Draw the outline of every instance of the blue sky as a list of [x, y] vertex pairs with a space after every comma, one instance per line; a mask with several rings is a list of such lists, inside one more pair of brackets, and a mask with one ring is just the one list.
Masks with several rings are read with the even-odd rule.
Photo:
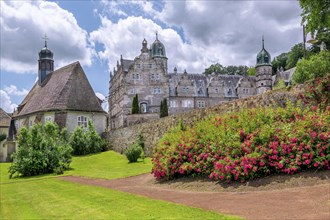
[[126, 1], [87, 0], [29, 1], [0, 1], [1, 13], [0, 17], [1, 27], [1, 58], [0, 62], [1, 72], [1, 108], [11, 113], [23, 99], [36, 81], [38, 53], [44, 44], [42, 37], [46, 34], [49, 38], [48, 46], [54, 53], [55, 69], [76, 61], [80, 62], [94, 90], [101, 99], [108, 95], [109, 81], [109, 72], [113, 70], [121, 54], [126, 59], [133, 59], [140, 54], [142, 39], [147, 39], [149, 46], [155, 39], [155, 33], [158, 32], [159, 39], [164, 43], [168, 59], [169, 73], [176, 66], [181, 73], [185, 68], [188, 73], [202, 73], [205, 68], [214, 63], [220, 63], [224, 65], [243, 65], [254, 66], [256, 55], [261, 48], [261, 36], [265, 35], [265, 47], [273, 57], [289, 50], [293, 45], [302, 41], [302, 32], [300, 15], [301, 11], [298, 1], [294, 0], [252, 1]]

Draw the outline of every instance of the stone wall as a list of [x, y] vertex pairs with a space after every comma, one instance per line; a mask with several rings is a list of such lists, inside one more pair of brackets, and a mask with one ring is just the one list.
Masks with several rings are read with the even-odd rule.
[[228, 102], [209, 108], [194, 110], [189, 112], [170, 116], [149, 122], [135, 125], [129, 127], [112, 130], [104, 135], [112, 146], [115, 151], [123, 153], [124, 149], [132, 144], [136, 140], [138, 135], [140, 134], [144, 137], [146, 153], [148, 156], [152, 156], [152, 149], [157, 146], [159, 139], [170, 129], [177, 125], [180, 119], [187, 126], [191, 126], [196, 122], [211, 115], [237, 111], [243, 108], [251, 108], [263, 106], [281, 106], [285, 107], [286, 103], [286, 100], [290, 100], [294, 103], [297, 101], [299, 93], [304, 91], [301, 87], [295, 87], [288, 91], [286, 89], [269, 91], [263, 94]]

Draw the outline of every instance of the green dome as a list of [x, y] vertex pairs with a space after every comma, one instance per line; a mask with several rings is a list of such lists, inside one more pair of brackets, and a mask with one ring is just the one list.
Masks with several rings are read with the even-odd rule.
[[257, 55], [257, 61], [256, 66], [260, 65], [264, 65], [266, 64], [271, 65], [271, 57], [269, 53], [264, 47], [264, 39], [262, 39], [262, 49]]
[[53, 59], [53, 52], [50, 50], [45, 46], [39, 53], [39, 59]]
[[156, 34], [156, 39], [151, 46], [151, 56], [154, 57], [166, 57], [166, 54], [164, 45], [158, 40], [158, 36]]

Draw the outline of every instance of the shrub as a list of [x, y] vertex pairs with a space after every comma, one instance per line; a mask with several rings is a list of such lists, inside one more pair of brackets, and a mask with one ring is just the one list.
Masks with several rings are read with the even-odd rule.
[[69, 140], [69, 143], [73, 150], [73, 154], [76, 155], [85, 155], [87, 154], [100, 152], [105, 149], [107, 145], [106, 141], [101, 138], [95, 130], [94, 126], [89, 120], [88, 122], [88, 129], [84, 130], [81, 126], [77, 126], [73, 133], [72, 134]]
[[328, 51], [321, 51], [321, 52], [317, 54], [310, 57], [310, 59], [306, 60], [307, 59], [302, 59], [302, 61], [297, 63], [297, 67], [295, 72], [293, 76], [293, 82], [297, 84], [300, 84], [305, 82], [309, 80], [313, 80], [319, 77], [322, 77], [329, 73], [330, 73], [330, 52]]
[[22, 128], [18, 137], [18, 148], [17, 152], [13, 153], [13, 162], [9, 169], [10, 178], [15, 175], [28, 176], [50, 173], [62, 174], [64, 170], [68, 169], [71, 162], [71, 152], [72, 150], [63, 138], [57, 125], [48, 121], [45, 125], [36, 124], [29, 129], [26, 128]]
[[293, 174], [301, 170], [312, 169], [330, 169], [329, 163], [330, 157], [330, 106], [323, 111], [316, 107], [303, 109], [299, 106], [294, 106], [288, 102], [287, 108], [268, 108], [246, 109], [236, 113], [232, 113], [211, 117], [195, 124], [192, 128], [188, 127], [183, 131], [178, 127], [164, 135], [154, 153], [152, 174], [158, 179], [171, 179], [183, 176], [199, 175], [206, 176], [213, 180], [223, 180], [227, 181], [238, 180], [243, 181], [272, 174], [281, 173]]
[[127, 147], [124, 153], [131, 164], [133, 162], [137, 162], [137, 161], [143, 151], [143, 149], [136, 143], [132, 144], [128, 149]]

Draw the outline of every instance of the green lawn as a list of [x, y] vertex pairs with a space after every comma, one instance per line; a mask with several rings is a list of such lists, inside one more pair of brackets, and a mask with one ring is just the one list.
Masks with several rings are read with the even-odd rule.
[[111, 179], [120, 178], [142, 174], [151, 172], [152, 167], [150, 158], [146, 158], [144, 161], [140, 160], [136, 163], [129, 163], [125, 156], [120, 154], [113, 151], [108, 151], [101, 153], [88, 156], [78, 157], [74, 157], [71, 164], [72, 170], [65, 172], [65, 175], [70, 175], [92, 177], [96, 178]]
[[[212, 212], [177, 204], [161, 201], [151, 199], [105, 188], [78, 184], [64, 181], [57, 178], [53, 175], [47, 175], [35, 177], [25, 178], [8, 179], [7, 169], [11, 165], [3, 162], [0, 166], [1, 173], [0, 194], [1, 200], [0, 219], [105, 219], [237, 219], [237, 217], [227, 216]], [[149, 159], [144, 162], [132, 164], [127, 163], [126, 158], [114, 152], [110, 151], [103, 153], [89, 156], [79, 157], [74, 157], [72, 165], [73, 169], [65, 173], [65, 175], [76, 175], [109, 179], [125, 177], [150, 172], [151, 164]]]

